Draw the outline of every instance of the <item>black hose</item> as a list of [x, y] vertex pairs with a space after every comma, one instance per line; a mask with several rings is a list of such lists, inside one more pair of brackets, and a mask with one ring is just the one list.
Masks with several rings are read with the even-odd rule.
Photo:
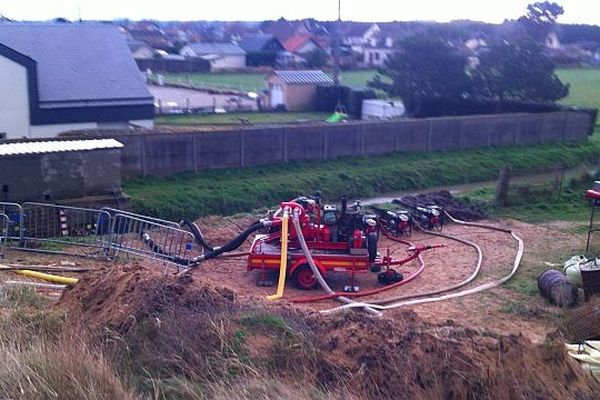
[[164, 258], [169, 260], [177, 264], [186, 266], [191, 263], [191, 259], [185, 259], [168, 252], [161, 247], [153, 241], [147, 233], [141, 232], [141, 237], [143, 241], [150, 249], [154, 253], [164, 257]]
[[204, 238], [199, 228], [195, 223], [185, 219], [180, 224], [183, 228], [183, 226], [187, 226], [190, 231], [193, 235], [196, 241], [206, 252], [210, 252], [214, 251], [214, 247], [209, 244]]
[[251, 234], [263, 228], [265, 224], [259, 222], [252, 225], [246, 229], [235, 238], [228, 243], [221, 247], [219, 247], [210, 252], [203, 255], [203, 260], [206, 260], [214, 258], [220, 255], [220, 254], [233, 251], [239, 248], [246, 240]]

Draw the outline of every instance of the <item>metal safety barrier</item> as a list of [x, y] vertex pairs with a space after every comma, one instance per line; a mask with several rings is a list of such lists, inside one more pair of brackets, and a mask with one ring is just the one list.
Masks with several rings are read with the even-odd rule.
[[106, 258], [110, 255], [106, 246], [110, 241], [111, 227], [111, 216], [107, 211], [60, 205], [28, 202], [23, 204], [21, 209], [20, 250], [69, 255]]
[[181, 229], [177, 226], [167, 225], [131, 215], [132, 213], [116, 214], [113, 218], [109, 245], [112, 257], [116, 257], [120, 251], [133, 255], [162, 262], [180, 268], [187, 268], [191, 265], [188, 260], [201, 254], [203, 249], [195, 244], [194, 237], [190, 232]]
[[108, 212], [113, 219], [118, 214], [132, 217], [163, 225], [170, 226], [177, 228], [181, 228], [179, 224], [175, 222], [161, 219], [149, 216], [112, 208], [108, 207], [104, 207], [100, 210]]
[[7, 245], [10, 245], [11, 241], [17, 241], [21, 240], [22, 227], [23, 217], [22, 209], [21, 205], [17, 203], [5, 202], [0, 202], [0, 213], [6, 215], [8, 219], [7, 238]]
[[4, 214], [5, 213], [0, 213], [0, 261], [4, 259], [8, 242], [8, 235], [9, 219], [8, 215]]

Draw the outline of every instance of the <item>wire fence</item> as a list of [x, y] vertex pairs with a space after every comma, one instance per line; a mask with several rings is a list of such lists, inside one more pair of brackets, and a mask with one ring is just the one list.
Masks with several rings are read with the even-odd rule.
[[23, 214], [21, 205], [17, 203], [4, 202], [0, 202], [0, 213], [4, 214], [8, 217], [7, 240], [21, 240], [22, 224], [22, 218]]

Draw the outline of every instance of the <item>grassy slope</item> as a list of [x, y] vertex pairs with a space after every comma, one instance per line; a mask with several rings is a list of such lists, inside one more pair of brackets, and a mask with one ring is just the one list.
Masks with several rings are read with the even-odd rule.
[[583, 161], [597, 162], [600, 157], [600, 134], [596, 134], [585, 144], [552, 144], [438, 153], [403, 153], [381, 156], [236, 169], [209, 170], [198, 174], [186, 173], [167, 178], [151, 178], [131, 180], [124, 183], [124, 190], [131, 196], [135, 209], [139, 212], [170, 219], [215, 214], [231, 214], [250, 211], [262, 207], [269, 207], [300, 194], [322, 189], [327, 199], [336, 199], [343, 194], [352, 197], [362, 197], [387, 192], [495, 179], [499, 166], [509, 164], [516, 169], [551, 167], [559, 163], [569, 166], [580, 165]]
[[246, 119], [253, 123], [270, 123], [295, 122], [299, 120], [316, 121], [324, 121], [331, 113], [313, 112], [289, 112], [255, 113], [238, 113], [195, 115], [174, 115], [157, 117], [155, 121], [158, 124], [180, 125], [203, 124], [241, 124], [240, 118]]

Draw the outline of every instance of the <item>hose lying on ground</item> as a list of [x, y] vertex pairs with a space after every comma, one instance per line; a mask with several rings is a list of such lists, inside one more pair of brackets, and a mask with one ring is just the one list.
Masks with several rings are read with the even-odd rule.
[[[300, 245], [308, 263], [316, 279], [321, 286], [328, 294], [335, 293], [329, 286], [324, 279], [315, 263], [311, 253], [306, 243], [300, 224], [299, 218], [297, 213], [294, 213], [292, 220]], [[356, 304], [353, 300], [343, 296], [337, 296], [336, 299], [349, 305]], [[367, 305], [360, 306], [369, 313], [376, 315], [380, 315], [380, 313]]]
[[391, 304], [386, 304], [395, 301], [392, 299], [386, 299], [377, 301], [388, 305], [375, 304], [375, 302], [365, 302], [349, 304], [320, 312], [325, 313], [331, 313], [350, 308], [365, 307], [370, 307], [382, 311], [398, 308], [404, 306], [435, 302], [461, 297], [480, 292], [499, 286], [511, 279], [516, 273], [520, 264], [524, 251], [524, 244], [522, 239], [511, 230], [488, 225], [472, 223], [458, 220], [446, 213], [447, 216], [454, 222], [462, 225], [471, 226], [475, 226], [498, 231], [508, 233], [518, 242], [518, 248], [511, 271], [508, 275], [498, 280], [469, 289], [443, 295], [439, 296], [420, 298], [396, 302]]
[[20, 275], [29, 277], [43, 280], [59, 284], [68, 285], [73, 285], [77, 283], [80, 279], [48, 274], [35, 271], [27, 270], [16, 270], [14, 272]]

